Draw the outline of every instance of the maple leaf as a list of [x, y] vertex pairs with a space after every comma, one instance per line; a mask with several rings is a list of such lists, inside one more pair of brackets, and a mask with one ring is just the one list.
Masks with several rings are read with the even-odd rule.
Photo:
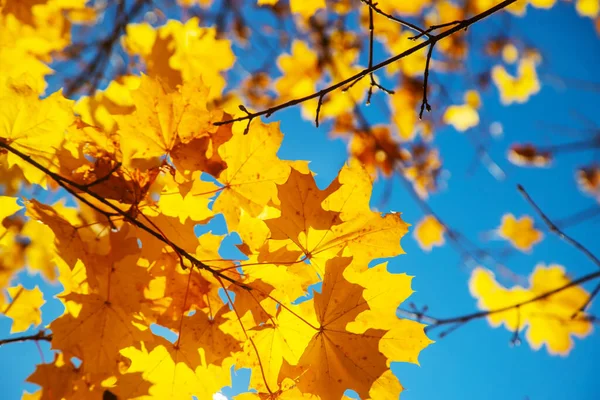
[[[286, 250], [296, 249], [301, 252], [303, 259], [307, 259], [322, 276], [325, 262], [343, 250], [345, 255], [352, 255], [357, 263], [366, 265], [373, 259], [398, 255], [404, 252], [399, 244], [400, 238], [407, 232], [408, 226], [397, 213], [388, 214], [383, 216], [370, 210], [369, 204], [372, 182], [368, 172], [357, 162], [352, 162], [349, 166], [345, 166], [340, 172], [337, 179], [324, 192], [330, 194], [322, 200], [322, 209], [330, 212], [328, 226], [322, 227], [313, 227], [311, 220], [307, 221], [303, 212], [296, 210], [303, 202], [293, 204], [298, 196], [299, 180], [304, 180], [303, 188], [312, 188], [311, 191], [304, 190], [304, 195], [309, 195], [313, 204], [325, 196], [314, 190], [314, 180], [312, 175], [296, 174], [278, 189], [282, 210], [290, 210], [279, 218], [269, 219], [265, 222], [272, 232], [273, 238], [267, 245], [270, 249], [286, 246]], [[334, 217], [337, 212], [341, 215], [341, 223]], [[288, 257], [287, 263], [295, 261]], [[286, 239], [276, 240], [284, 235]], [[272, 252], [265, 247], [263, 251]]]
[[[201, 78], [205, 82], [211, 83], [207, 96], [211, 99], [219, 97], [226, 83], [221, 73], [232, 67], [235, 60], [230, 41], [217, 38], [217, 27], [200, 27], [200, 21], [196, 16], [184, 23], [174, 20], [170, 20], [163, 26], [155, 28], [146, 23], [127, 25], [127, 32], [123, 40], [125, 49], [131, 54], [139, 54], [145, 63], [148, 75], [162, 80], [172, 87]], [[212, 59], [212, 63], [206, 63], [205, 59]]]
[[329, 196], [339, 188], [337, 180], [324, 191], [319, 190], [311, 174], [304, 174], [292, 169], [287, 181], [278, 189], [278, 199], [281, 203], [280, 207], [281, 215], [277, 218], [266, 222], [271, 231], [271, 238], [276, 240], [297, 238], [301, 232], [307, 232], [309, 228], [317, 230], [326, 230], [337, 224], [341, 223], [337, 212], [324, 210], [322, 204], [325, 200]]
[[[239, 223], [240, 214], [242, 209], [254, 217], [261, 213], [268, 203], [276, 198], [278, 184], [284, 183], [290, 173], [292, 163], [280, 160], [276, 155], [283, 138], [278, 123], [263, 124], [259, 121], [254, 121], [250, 126], [249, 134], [245, 134], [240, 129], [234, 130], [232, 138], [226, 143], [220, 146], [219, 151], [220, 156], [227, 164], [227, 168], [221, 172], [218, 178], [223, 187], [213, 206], [213, 212], [224, 214], [229, 230], [236, 230]], [[307, 165], [303, 163], [296, 166]]]
[[370, 268], [357, 268], [354, 264], [352, 268], [345, 269], [343, 276], [348, 282], [364, 287], [363, 296], [370, 309], [364, 311], [356, 317], [356, 320], [350, 323], [347, 327], [350, 330], [358, 332], [363, 331], [368, 327], [379, 329], [392, 329], [398, 321], [397, 314], [397, 310], [401, 303], [405, 301], [413, 292], [411, 288], [411, 283], [412, 277], [405, 274], [392, 274], [387, 271], [387, 263], [383, 263]]
[[[11, 225], [11, 216], [23, 208], [18, 202], [18, 198], [9, 196], [0, 196], [0, 291], [8, 287], [13, 277], [22, 267], [22, 252], [17, 240], [17, 233]], [[3, 292], [0, 296], [0, 307], [4, 308], [5, 298]]]
[[77, 265], [78, 261], [82, 261], [86, 265], [97, 265], [102, 255], [105, 255], [110, 245], [108, 239], [105, 235], [100, 237], [98, 235], [91, 226], [85, 226], [84, 222], [80, 217], [75, 209], [65, 207], [58, 204], [52, 207], [42, 204], [35, 200], [30, 200], [27, 204], [27, 215], [35, 220], [39, 221], [49, 227], [52, 231], [54, 237], [48, 237], [48, 240], [53, 241], [56, 248], [56, 256], [60, 258], [67, 264], [69, 268], [73, 268]]
[[[157, 313], [156, 320], [160, 325], [174, 329], [178, 329], [182, 318], [190, 311], [198, 309], [215, 316], [224, 305], [219, 294], [222, 284], [213, 274], [205, 270], [194, 268], [184, 270], [180, 263], [181, 259], [174, 254], [164, 251], [161, 256], [150, 264], [150, 273], [153, 279], [145, 293], [145, 297], [153, 302], [152, 308], [153, 312]], [[216, 270], [223, 270], [222, 274], [235, 281], [240, 280], [239, 275], [232, 267], [234, 263], [221, 260], [218, 251], [223, 237], [208, 233], [203, 235], [197, 240], [196, 259], [209, 265]]]
[[478, 93], [475, 91], [470, 91], [465, 94], [465, 104], [461, 105], [452, 105], [447, 108], [444, 114], [443, 119], [445, 123], [453, 126], [458, 131], [463, 132], [479, 124], [479, 116], [477, 109], [480, 105], [480, 101]]
[[143, 294], [151, 279], [145, 267], [137, 265], [140, 261], [140, 248], [127, 225], [117, 232], [111, 232], [101, 240], [91, 229], [73, 225], [71, 221], [75, 222], [77, 217], [66, 219], [58, 215], [54, 209], [32, 201], [28, 206], [28, 213], [51, 227], [54, 232], [57, 253], [73, 271], [80, 262], [85, 268], [86, 290], [66, 294], [61, 297], [66, 306], [66, 314], [49, 325], [53, 335], [52, 347], [60, 350], [68, 357], [77, 357], [83, 361], [83, 367], [86, 372], [109, 375], [117, 370], [120, 349], [147, 338], [148, 332], [139, 313], [140, 306], [146, 302]]
[[7, 304], [3, 304], [0, 300], [0, 309], [5, 316], [13, 320], [11, 327], [10, 333], [24, 332], [29, 329], [31, 325], [38, 326], [42, 321], [41, 305], [45, 304], [42, 291], [37, 286], [32, 289], [26, 289], [21, 285], [6, 289], [12, 301]]
[[228, 322], [223, 317], [223, 312], [220, 312], [215, 315], [210, 315], [201, 311], [197, 311], [191, 316], [182, 317], [178, 332], [178, 339], [175, 345], [164, 345], [171, 355], [172, 359], [184, 363], [193, 370], [200, 366], [208, 367], [209, 365], [219, 366], [230, 356], [241, 349], [240, 344], [237, 339], [228, 333], [224, 332], [223, 325]]
[[550, 354], [567, 355], [574, 345], [571, 336], [584, 337], [590, 334], [592, 330], [592, 323], [584, 318], [574, 317], [589, 298], [589, 294], [579, 286], [572, 286], [542, 300], [529, 302], [518, 307], [508, 308], [517, 304], [526, 302], [538, 296], [568, 284], [570, 280], [565, 276], [565, 272], [562, 266], [554, 264], [547, 267], [539, 263], [529, 277], [529, 289], [517, 285], [507, 289], [496, 281], [492, 272], [480, 267], [476, 268], [472, 273], [469, 283], [471, 294], [478, 299], [478, 308], [485, 310], [495, 310], [509, 308], [505, 311], [493, 313], [487, 317], [491, 326], [505, 325], [507, 329], [514, 331], [520, 330], [527, 327], [526, 338], [532, 348], [539, 349], [545, 344]]
[[129, 114], [135, 111], [134, 103], [131, 92], [138, 88], [141, 81], [141, 77], [132, 75], [118, 77], [118, 78], [110, 82], [105, 90], [96, 90], [91, 96], [83, 96], [75, 102], [74, 111], [80, 116], [82, 120], [91, 125], [101, 128], [103, 132], [112, 133], [116, 131], [117, 125], [114, 119], [114, 115], [124, 115]]
[[524, 252], [530, 252], [533, 246], [538, 243], [543, 239], [543, 233], [535, 228], [533, 219], [528, 216], [523, 216], [517, 220], [513, 214], [504, 214], [501, 225], [498, 229], [499, 236], [509, 241], [516, 248]]
[[101, 398], [107, 390], [121, 398], [126, 398], [130, 399], [142, 397], [148, 393], [149, 383], [143, 381], [140, 374], [133, 374], [119, 375], [113, 379], [103, 380], [85, 372], [68, 361], [65, 362], [63, 353], [57, 353], [53, 363], [38, 365], [34, 373], [28, 377], [27, 381], [42, 386], [42, 391], [36, 392], [39, 400], [53, 400], [66, 398], [71, 399]]
[[[0, 140], [18, 150], [28, 155], [45, 167], [56, 170], [57, 161], [55, 157], [56, 153], [65, 139], [65, 132], [74, 119], [72, 111], [72, 101], [65, 99], [59, 91], [42, 100], [38, 99], [37, 93], [30, 89], [23, 91], [16, 91], [11, 94], [0, 97]], [[39, 184], [46, 188], [46, 174], [12, 153], [8, 153], [7, 160], [9, 166], [18, 165], [29, 182], [33, 184]]]
[[0, 185], [2, 185], [4, 189], [2, 194], [11, 196], [16, 194], [20, 187], [23, 180], [23, 175], [20, 169], [16, 166], [9, 167], [7, 160], [7, 154], [0, 154]]
[[290, 54], [283, 54], [277, 59], [277, 64], [283, 75], [275, 81], [275, 89], [284, 99], [289, 98], [297, 98], [314, 92], [316, 87], [316, 82], [320, 79], [321, 73], [318, 64], [318, 57], [312, 49], [311, 50], [304, 41], [294, 40], [291, 45]]
[[[297, 386], [301, 392], [314, 394], [323, 399], [339, 399], [347, 388], [354, 390], [363, 398], [367, 398], [373, 385], [388, 369], [388, 358], [382, 351], [383, 341], [403, 342], [398, 329], [386, 330], [373, 328], [367, 325], [362, 333], [349, 332], [347, 325], [355, 320], [359, 314], [370, 309], [370, 305], [363, 296], [364, 287], [348, 282], [342, 274], [352, 259], [340, 257], [332, 260], [328, 263], [321, 293], [314, 293], [314, 316], [305, 322], [314, 329], [313, 337], [296, 365], [285, 363], [280, 376], [297, 376]], [[423, 326], [418, 323], [422, 337], [415, 341], [403, 337], [416, 348], [410, 349], [404, 344], [404, 351], [417, 353], [430, 342], [423, 333]], [[381, 394], [388, 392], [397, 393], [393, 385], [388, 387], [378, 384], [376, 390]], [[397, 347], [391, 351], [389, 346], [385, 353], [396, 356], [402, 353]], [[391, 398], [391, 395], [384, 395], [383, 398]]]
[[165, 181], [165, 185], [161, 191], [158, 206], [162, 214], [171, 217], [178, 217], [183, 225], [187, 218], [199, 222], [205, 222], [213, 216], [213, 212], [209, 208], [209, 204], [217, 191], [218, 187], [212, 183], [200, 180], [199, 173], [192, 175], [192, 180], [188, 181], [177, 182], [175, 176], [167, 175]]
[[197, 79], [181, 86], [176, 90], [166, 86], [158, 80], [143, 76], [139, 88], [131, 93], [136, 111], [129, 115], [115, 116], [121, 136], [128, 137], [120, 143], [126, 165], [134, 159], [147, 159], [168, 155], [180, 143], [186, 143], [196, 138], [209, 136], [218, 129], [211, 122], [219, 118], [218, 113], [210, 112], [206, 107], [208, 90], [201, 80]]
[[231, 384], [230, 370], [231, 364], [227, 364], [221, 367], [210, 366], [206, 367], [199, 367], [194, 371], [183, 362], [173, 359], [166, 346], [174, 346], [163, 340], [163, 344], [155, 347], [149, 352], [143, 343], [140, 349], [133, 347], [124, 348], [120, 354], [129, 359], [131, 364], [127, 370], [127, 374], [140, 373], [144, 380], [152, 384], [149, 390], [150, 398], [169, 399], [180, 399], [195, 396], [202, 399], [209, 398], [223, 387]]
[[392, 119], [396, 126], [399, 135], [402, 140], [407, 141], [413, 140], [422, 124], [419, 120], [417, 115], [414, 111], [419, 103], [420, 101], [420, 96], [410, 83], [396, 90], [394, 94], [389, 97], [390, 109], [393, 110], [393, 114]]
[[[112, 267], [115, 271], [107, 273], [104, 293], [77, 294], [72, 293], [62, 298], [67, 304], [67, 314], [53, 322], [50, 327], [53, 333], [52, 347], [63, 351], [69, 357], [75, 356], [83, 361], [83, 367], [86, 372], [110, 375], [115, 373], [118, 366], [119, 353], [121, 349], [139, 341], [148, 340], [148, 332], [141, 322], [141, 318], [135, 316], [144, 300], [142, 296], [144, 283], [142, 269], [127, 262], [122, 262]], [[82, 337], [87, 339], [82, 343]]]
[[[218, 177], [219, 175], [227, 166], [226, 162], [222, 159], [219, 153], [220, 146], [229, 141], [232, 136], [232, 125], [220, 125], [217, 130], [209, 136], [205, 136], [193, 139], [186, 143], [182, 143], [178, 145], [171, 151], [173, 163], [177, 170], [186, 176], [188, 176], [196, 171], [201, 171], [210, 174], [214, 177]], [[223, 113], [223, 120], [230, 118], [228, 114]]]
[[[252, 316], [248, 312], [241, 320], [242, 324], [251, 328], [247, 331], [248, 337], [245, 341], [243, 350], [236, 357], [236, 365], [243, 367], [251, 367], [255, 372], [251, 375], [250, 386], [260, 391], [272, 393], [284, 387], [281, 383], [281, 368], [286, 363], [296, 364], [305, 350], [314, 333], [314, 329], [304, 322], [314, 317], [314, 309], [309, 303], [294, 305], [288, 303], [277, 312], [270, 316], [264, 323], [253, 325], [251, 320]], [[276, 305], [275, 301], [271, 301], [272, 305]]]
[[509, 74], [503, 66], [498, 65], [493, 68], [491, 72], [492, 80], [497, 87], [500, 93], [501, 102], [507, 105], [514, 102], [519, 103], [523, 103], [527, 101], [531, 95], [536, 94], [540, 89], [540, 85], [536, 71], [536, 62], [535, 57], [529, 57], [521, 60], [518, 67], [518, 75], [515, 77]]
[[432, 247], [437, 246], [442, 246], [445, 242], [444, 236], [445, 228], [433, 215], [427, 215], [418, 223], [414, 231], [414, 236], [421, 248], [427, 251], [431, 251]]

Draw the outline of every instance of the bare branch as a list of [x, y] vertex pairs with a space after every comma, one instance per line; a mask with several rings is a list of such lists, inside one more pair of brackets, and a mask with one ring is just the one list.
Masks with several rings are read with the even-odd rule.
[[[163, 235], [141, 222], [135, 217], [128, 212], [122, 210], [101, 196], [93, 192], [85, 185], [79, 184], [51, 171], [27, 155], [14, 148], [0, 139], [0, 148], [3, 148], [25, 161], [52, 178], [62, 187], [71, 194], [95, 210], [104, 215], [108, 218], [110, 223], [110, 217], [118, 215], [122, 217], [128, 222], [145, 231], [157, 239], [171, 247], [181, 257], [189, 261], [191, 265], [209, 272], [234, 284], [244, 287], [246, 286], [236, 281], [222, 272], [204, 263], [174, 243], [169, 240]], [[74, 188], [90, 196], [96, 200], [114, 211], [114, 213], [108, 213], [92, 203], [80, 194], [75, 191]], [[187, 268], [183, 264], [182, 268]]]
[[387, 18], [419, 33], [419, 37], [425, 36], [430, 37], [431, 27], [430, 30], [425, 30], [421, 28], [416, 25], [387, 13], [383, 11], [377, 7], [377, 3], [373, 3], [372, 0], [360, 0], [370, 8], [370, 14], [374, 11], [379, 14]]
[[429, 37], [428, 40], [422, 42], [396, 55], [369, 68], [364, 69], [352, 76], [321, 90], [305, 96], [285, 102], [275, 106], [245, 116], [213, 123], [218, 126], [251, 119], [264, 115], [267, 118], [276, 112], [286, 108], [294, 106], [320, 97], [351, 84], [355, 81], [361, 79], [369, 74], [396, 62], [422, 49], [432, 45], [457, 32], [464, 29], [477, 22], [482, 20], [512, 4], [518, 0], [505, 0], [485, 11], [459, 23], [447, 30], [437, 35]]
[[21, 336], [3, 339], [0, 339], [0, 346], [11, 343], [31, 341], [46, 341], [50, 342], [52, 339], [52, 334], [44, 331], [40, 331], [33, 335]]
[[423, 119], [422, 118], [425, 108], [429, 112], [431, 111], [431, 107], [428, 101], [427, 95], [428, 89], [428, 85], [430, 66], [430, 62], [435, 44], [436, 43], [432, 43], [429, 48], [426, 58], [426, 62], [424, 74], [423, 91], [422, 103], [420, 108], [419, 119]]
[[563, 240], [581, 252], [587, 257], [600, 269], [600, 259], [596, 256], [588, 249], [580, 243], [571, 237], [565, 234], [562, 230], [558, 228], [556, 224], [552, 222], [549, 218], [540, 208], [533, 200], [530, 196], [526, 191], [523, 186], [519, 185], [517, 187], [519, 191], [525, 199], [534, 209], [548, 227], [550, 231], [558, 236]]
[[430, 330], [440, 326], [445, 325], [458, 323], [463, 324], [467, 323], [467, 322], [514, 309], [545, 299], [563, 291], [571, 287], [577, 286], [589, 281], [600, 278], [600, 270], [583, 276], [564, 285], [549, 291], [542, 293], [527, 300], [511, 305], [492, 310], [488, 310], [476, 312], [457, 317], [442, 319], [435, 319], [438, 321], [428, 327]]

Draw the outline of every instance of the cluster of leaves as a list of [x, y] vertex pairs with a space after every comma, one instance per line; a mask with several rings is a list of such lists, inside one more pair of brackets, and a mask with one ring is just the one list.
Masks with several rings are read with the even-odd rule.
[[[369, 269], [372, 260], [401, 254], [399, 242], [408, 229], [398, 214], [381, 215], [369, 209], [372, 180], [359, 163], [351, 163], [325, 191], [318, 188], [306, 163], [280, 160], [276, 155], [283, 136], [277, 125], [253, 121], [247, 134], [240, 125], [213, 126], [228, 115], [208, 103], [210, 91], [199, 81], [190, 81], [175, 88], [143, 75], [139, 88], [129, 92], [135, 106], [130, 114], [114, 115], [115, 131], [111, 133], [74, 116], [72, 104], [58, 92], [40, 100], [26, 82], [10, 81], [2, 101], [3, 132], [1, 145], [7, 152], [9, 166], [18, 168], [31, 185], [61, 185], [80, 201], [79, 209], [25, 200], [27, 222], [15, 214], [20, 208], [15, 198], [4, 197], [3, 255], [18, 255], [19, 235], [33, 241], [19, 261], [2, 260], [7, 280], [24, 265], [50, 273], [49, 263], [58, 264], [65, 314], [50, 324], [52, 347], [63, 355], [54, 364], [41, 366], [30, 379], [57, 397], [71, 397], [74, 393], [109, 390], [126, 399], [150, 394], [159, 398], [197, 395], [203, 399], [230, 383], [230, 366], [253, 368], [251, 387], [269, 395], [290, 391], [338, 399], [348, 387], [365, 396], [397, 398], [401, 386], [388, 384], [394, 378], [388, 368], [392, 361], [416, 362], [419, 351], [429, 344], [421, 323], [397, 318], [396, 309], [410, 294], [410, 276], [389, 274], [384, 263]], [[6, 314], [15, 320], [13, 332], [39, 322], [40, 292], [10, 288], [12, 300]], [[222, 238], [209, 233], [196, 237], [193, 226], [206, 223], [218, 213], [223, 214], [229, 230], [238, 232], [243, 261], [223, 259], [219, 254]], [[178, 334], [175, 344], [154, 336], [149, 330], [155, 323]], [[299, 302], [317, 282], [322, 285], [321, 292]], [[36, 265], [35, 250], [43, 252], [44, 265]], [[83, 362], [77, 369], [65, 361], [74, 357]], [[29, 225], [43, 231], [37, 238], [29, 233]]]
[[[448, 1], [290, 1], [289, 6], [271, 0], [257, 2], [281, 27], [291, 20], [299, 34], [292, 39], [282, 36], [284, 51], [266, 56], [264, 64], [246, 76], [234, 76], [236, 46], [259, 42], [236, 1], [224, 1], [220, 8], [210, 1], [180, 0], [179, 5], [191, 15], [185, 20], [167, 19], [147, 1], [117, 2], [114, 30], [96, 43], [74, 43], [72, 35], [102, 30], [97, 15], [108, 16], [110, 8], [80, 0], [0, 1], [0, 311], [13, 320], [11, 334], [41, 325], [42, 291], [12, 284], [24, 268], [62, 285], [63, 314], [30, 339], [51, 341], [56, 359], [40, 366], [28, 380], [43, 388], [27, 398], [55, 399], [100, 397], [108, 392], [119, 398], [208, 398], [231, 383], [230, 368], [250, 368], [250, 392], [237, 398], [340, 399], [349, 388], [365, 399], [397, 399], [402, 387], [389, 368], [394, 361], [417, 363], [418, 353], [430, 343], [423, 321], [435, 327], [485, 317], [495, 326], [502, 324], [516, 333], [528, 326], [527, 339], [534, 349], [545, 343], [552, 354], [568, 354], [574, 337], [590, 334], [592, 319], [583, 312], [593, 297], [579, 285], [600, 276], [597, 272], [572, 282], [560, 266], [536, 267], [528, 287], [503, 288], [486, 268], [473, 269], [470, 286], [483, 311], [466, 317], [425, 320], [421, 312], [413, 320], [398, 318], [397, 309], [412, 294], [410, 276], [390, 273], [380, 259], [401, 255], [400, 240], [409, 229], [398, 213], [380, 214], [369, 207], [374, 178], [398, 173], [421, 203], [439, 188], [443, 163], [434, 142], [436, 130], [446, 125], [464, 133], [483, 124], [481, 93], [492, 83], [504, 104], [523, 103], [540, 90], [538, 72], [543, 56], [530, 46], [493, 35], [484, 45], [486, 65], [456, 104], [448, 104], [442, 85], [427, 80], [434, 71], [457, 73], [471, 50], [464, 29], [495, 11], [491, 1], [471, 0], [460, 6]], [[346, 138], [350, 160], [326, 189], [318, 188], [307, 162], [282, 160], [277, 155], [283, 136], [278, 124], [259, 120], [298, 103], [305, 118], [330, 124], [332, 136]], [[465, 239], [425, 205], [426, 214], [413, 233], [424, 250], [443, 245], [446, 237], [460, 248]], [[496, 234], [522, 252], [528, 251], [544, 237], [529, 218], [506, 214]], [[547, 166], [555, 150], [517, 144], [509, 150], [509, 160], [522, 165]], [[577, 172], [581, 189], [600, 200], [600, 168], [591, 164]], [[45, 93], [52, 68], [79, 62], [83, 73], [62, 77], [65, 90]], [[220, 236], [201, 229], [220, 214], [229, 232], [240, 238], [234, 251]], [[358, 104], [382, 99], [389, 120], [371, 125]], [[598, 18], [598, 2], [581, 0], [575, 6], [583, 17]], [[527, 2], [501, 2], [514, 15], [524, 15]], [[373, 47], [381, 45], [389, 58], [380, 68], [375, 64]], [[419, 118], [430, 107], [441, 109], [439, 120]], [[533, 7], [550, 8], [554, 0], [529, 1]], [[575, 146], [598, 146], [598, 134]], [[155, 333], [158, 328], [176, 338], [170, 341]], [[88, 93], [75, 101], [68, 98], [86, 89]], [[68, 202], [51, 200], [68, 194]]]

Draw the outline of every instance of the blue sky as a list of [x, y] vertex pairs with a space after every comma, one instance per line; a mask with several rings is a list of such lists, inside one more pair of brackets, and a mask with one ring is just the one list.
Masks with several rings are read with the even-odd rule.
[[[517, 34], [542, 52], [544, 63], [540, 71], [542, 91], [525, 104], [506, 107], [499, 104], [497, 91], [493, 87], [482, 94], [484, 119], [503, 123], [504, 133], [488, 147], [490, 155], [506, 173], [505, 181], [498, 181], [480, 166], [473, 171], [474, 150], [467, 137], [476, 133], [461, 134], [449, 128], [438, 130], [435, 140], [447, 171], [447, 188], [428, 199], [431, 206], [449, 224], [485, 248], [502, 249], [506, 243], [488, 240], [486, 236], [498, 226], [504, 213], [535, 215], [516, 189], [516, 183], [522, 184], [548, 215], [558, 219], [593, 206], [594, 200], [580, 192], [573, 177], [577, 168], [598, 159], [599, 153], [591, 151], [560, 155], [550, 169], [519, 168], [509, 163], [506, 157], [507, 146], [515, 142], [532, 142], [546, 145], [576, 141], [579, 134], [549, 128], [550, 125], [561, 125], [573, 129], [600, 128], [598, 109], [600, 92], [573, 86], [571, 80], [600, 83], [596, 73], [600, 63], [600, 42], [591, 20], [577, 16], [572, 4], [562, 2], [549, 11], [529, 9], [526, 18], [510, 18], [510, 34]], [[441, 399], [539, 400], [552, 399], [597, 399], [600, 395], [596, 361], [600, 358], [600, 335], [597, 331], [583, 340], [576, 339], [574, 347], [568, 357], [551, 356], [544, 348], [535, 352], [525, 342], [519, 346], [510, 346], [512, 333], [502, 328], [493, 329], [483, 320], [473, 321], [442, 339], [425, 349], [419, 359], [421, 365], [394, 364], [393, 368], [406, 390], [402, 395], [403, 400]], [[420, 306], [427, 305], [431, 315], [438, 317], [456, 316], [475, 311], [476, 302], [469, 293], [467, 285], [469, 273], [454, 248], [447, 244], [428, 253], [421, 250], [413, 239], [412, 228], [402, 242], [406, 254], [389, 261], [389, 271], [413, 274], [413, 289], [417, 292], [408, 300]], [[276, 113], [271, 119], [280, 121], [285, 137], [280, 153], [281, 158], [310, 160], [320, 186], [324, 187], [333, 179], [346, 159], [346, 143], [328, 138], [328, 123], [316, 129], [312, 121], [302, 121], [299, 108]], [[507, 267], [521, 276], [528, 276], [537, 263], [557, 263], [565, 266], [570, 276], [577, 277], [598, 268], [581, 254], [547, 232], [545, 238], [530, 254], [518, 253], [505, 260]], [[30, 342], [0, 346], [0, 386], [3, 400], [18, 399], [24, 389], [31, 391], [36, 387], [22, 383], [41, 360], [38, 345]], [[382, 211], [401, 211], [406, 221], [414, 225], [423, 215], [414, 199], [406, 192], [398, 179], [393, 178], [391, 195], [385, 205], [380, 202], [387, 183], [380, 180], [375, 187], [372, 204]], [[27, 287], [40, 285], [48, 302], [43, 309], [44, 324], [61, 314], [60, 305], [51, 297], [61, 290], [39, 278], [21, 274], [19, 281]], [[597, 218], [567, 229], [568, 233], [578, 239], [593, 252], [600, 254], [600, 231]], [[484, 35], [506, 23], [506, 18], [493, 18], [469, 29], [473, 36]], [[248, 374], [241, 373], [224, 393], [232, 394], [245, 386]], [[9, 321], [0, 316], [0, 338], [9, 337]], [[46, 362], [51, 360], [48, 343], [39, 343]], [[589, 309], [593, 314], [600, 315], [600, 304], [597, 300]], [[367, 117], [376, 121], [381, 117], [366, 107]], [[565, 88], [557, 84], [561, 79], [568, 83]], [[457, 91], [456, 101], [460, 100], [462, 91]], [[218, 231], [223, 227], [215, 223], [213, 227]], [[386, 101], [381, 95], [374, 101]], [[468, 67], [477, 69], [477, 62]], [[433, 117], [442, 110], [433, 110]]]

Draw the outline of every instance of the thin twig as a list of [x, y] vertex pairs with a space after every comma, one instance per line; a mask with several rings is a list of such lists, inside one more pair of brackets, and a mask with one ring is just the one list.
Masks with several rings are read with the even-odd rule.
[[416, 25], [387, 13], [383, 11], [377, 7], [377, 3], [373, 3], [372, 0], [360, 0], [369, 7], [371, 13], [373, 11], [387, 18], [392, 21], [399, 23], [401, 25], [418, 32], [420, 37], [425, 36], [430, 37], [431, 35], [429, 34], [430, 30], [428, 31], [421, 28]]
[[[95, 210], [106, 216], [110, 221], [110, 217], [114, 215], [119, 215], [132, 224], [148, 233], [160, 241], [173, 248], [176, 253], [189, 261], [192, 265], [205, 270], [230, 282], [237, 285], [244, 286], [230, 277], [225, 275], [221, 272], [197, 259], [182, 248], [167, 239], [161, 233], [150, 228], [138, 220], [128, 212], [122, 210], [101, 196], [91, 191], [84, 185], [79, 184], [51, 171], [27, 155], [14, 148], [0, 139], [0, 148], [3, 148], [17, 156], [52, 178], [62, 187], [74, 196]], [[108, 213], [97, 206], [93, 204], [78, 193], [73, 189], [76, 189], [89, 195], [99, 202], [113, 210], [115, 213]], [[181, 268], [185, 268], [184, 264]]]
[[542, 219], [548, 227], [550, 231], [558, 236], [563, 240], [581, 252], [585, 255], [600, 269], [600, 259], [597, 257], [588, 249], [576, 240], [566, 234], [553, 223], [548, 217], [533, 200], [521, 184], [516, 187], [525, 199], [534, 209], [537, 213]]
[[364, 69], [350, 77], [345, 79], [314, 93], [285, 102], [274, 106], [248, 115], [214, 123], [214, 125], [219, 126], [241, 121], [252, 119], [263, 115], [267, 118], [279, 111], [283, 109], [303, 103], [310, 100], [315, 99], [351, 84], [353, 82], [366, 76], [371, 73], [383, 68], [398, 61], [455, 33], [470, 26], [475, 23], [482, 20], [516, 2], [518, 0], [504, 0], [491, 8], [464, 21], [437, 35], [429, 37], [428, 40], [422, 42], [412, 47], [369, 68]]
[[122, 165], [122, 163], [118, 162], [115, 165], [108, 173], [92, 182], [88, 184], [84, 185], [88, 189], [93, 186], [97, 185], [106, 181], [110, 179], [111, 175], [117, 171]]
[[428, 29], [421, 32], [417, 35], [409, 38], [409, 39], [414, 41], [424, 36], [431, 36], [430, 33], [435, 30], [459, 24], [464, 21], [460, 20], [457, 20], [449, 22], [435, 25], [431, 25]]
[[144, 7], [151, 0], [137, 0], [128, 12], [125, 11], [126, 1], [122, 0], [118, 3], [117, 10], [116, 22], [110, 34], [97, 44], [98, 49], [95, 55], [86, 65], [74, 79], [66, 85], [65, 94], [69, 96], [77, 92], [87, 82], [91, 82], [87, 91], [91, 93], [96, 89], [104, 75], [105, 70], [115, 46], [120, 38], [122, 33], [130, 22], [139, 14], [143, 11]]
[[600, 291], [600, 284], [598, 284], [593, 290], [588, 298], [584, 304], [575, 312], [571, 315], [571, 319], [573, 319], [579, 314], [585, 311], [586, 309], [593, 300], [598, 294]]
[[545, 299], [563, 291], [571, 287], [577, 286], [589, 281], [600, 278], [600, 270], [583, 276], [566, 284], [549, 291], [542, 293], [527, 300], [511, 305], [492, 310], [479, 311], [461, 316], [443, 319], [437, 319], [436, 323], [430, 326], [432, 329], [444, 325], [458, 323], [466, 323], [472, 320], [478, 319], [520, 307]]
[[429, 113], [431, 110], [430, 103], [429, 105], [427, 96], [430, 66], [430, 62], [435, 44], [436, 43], [432, 43], [429, 48], [426, 58], [426, 62], [424, 74], [423, 91], [422, 103], [420, 108], [419, 119], [423, 119], [422, 118], [425, 108]]
[[[368, 0], [369, 10], [369, 57], [368, 68], [372, 68], [373, 64], [374, 56], [374, 27], [373, 14], [374, 10], [372, 0]], [[370, 80], [370, 84], [366, 101], [366, 105], [370, 105], [371, 100], [373, 93], [373, 88], [376, 87], [388, 94], [394, 94], [395, 92], [384, 87], [377, 82], [374, 75], [374, 71], [369, 74]], [[362, 0], [363, 2], [366, 0]]]
[[11, 343], [30, 341], [46, 341], [50, 342], [52, 339], [52, 334], [44, 331], [40, 331], [33, 335], [21, 336], [10, 338], [0, 339], [0, 346]]

